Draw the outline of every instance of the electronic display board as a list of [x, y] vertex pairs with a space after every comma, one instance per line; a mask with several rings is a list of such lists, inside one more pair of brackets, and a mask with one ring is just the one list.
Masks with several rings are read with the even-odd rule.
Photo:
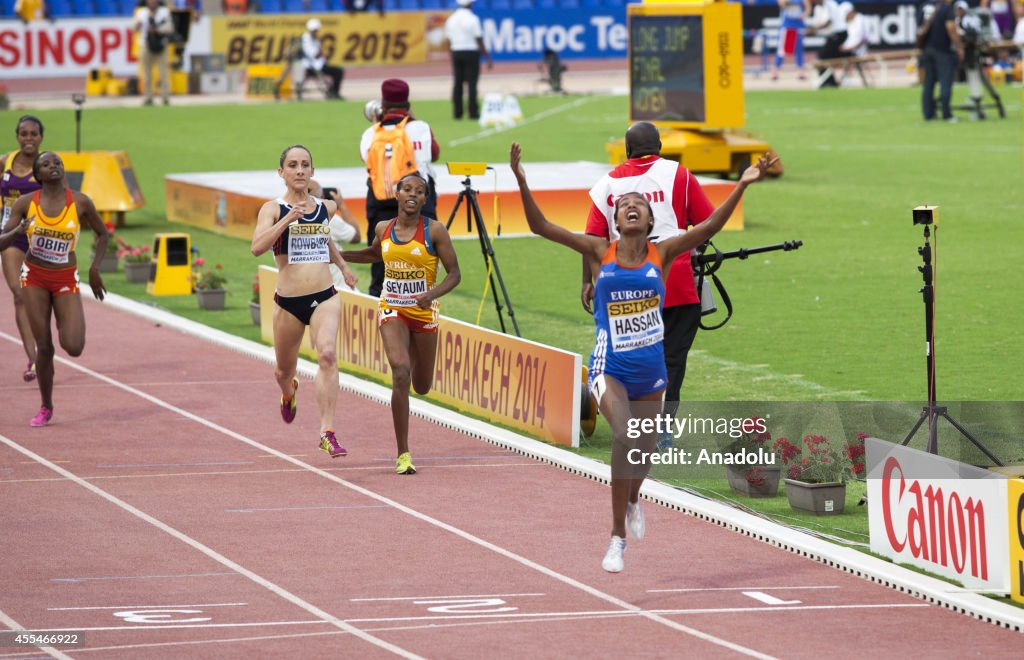
[[742, 18], [740, 4], [720, 2], [680, 5], [657, 3], [628, 6], [630, 97], [630, 121], [650, 121], [660, 125], [679, 128], [719, 129], [742, 127], [744, 118], [742, 79]]

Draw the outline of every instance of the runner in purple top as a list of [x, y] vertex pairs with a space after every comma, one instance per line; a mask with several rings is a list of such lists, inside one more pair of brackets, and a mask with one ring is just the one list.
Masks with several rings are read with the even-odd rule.
[[[33, 176], [33, 164], [40, 152], [44, 129], [40, 119], [26, 114], [20, 118], [16, 126], [16, 136], [19, 148], [6, 154], [0, 159], [3, 169], [0, 179], [0, 200], [3, 210], [1, 227], [6, 227], [11, 208], [19, 196], [28, 194], [40, 189], [40, 185]], [[36, 346], [21, 292], [20, 275], [28, 245], [27, 238], [20, 234], [11, 246], [2, 252], [3, 273], [14, 299], [17, 325], [28, 360], [28, 364], [23, 376], [27, 383], [35, 379]]]

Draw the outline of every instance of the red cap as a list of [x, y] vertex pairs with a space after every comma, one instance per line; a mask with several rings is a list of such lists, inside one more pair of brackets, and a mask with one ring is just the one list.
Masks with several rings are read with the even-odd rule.
[[402, 104], [408, 102], [409, 94], [409, 87], [407, 83], [400, 79], [386, 79], [381, 85], [381, 95], [383, 103], [394, 104]]

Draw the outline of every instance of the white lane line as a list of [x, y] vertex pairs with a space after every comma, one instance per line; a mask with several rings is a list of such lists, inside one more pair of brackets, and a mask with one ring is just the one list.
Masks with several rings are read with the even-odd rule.
[[[280, 469], [262, 469], [227, 471], [193, 472], [122, 474], [113, 474], [86, 476], [81, 477], [86, 480], [92, 481], [136, 479], [225, 476], [254, 475], [287, 473], [306, 472], [306, 468], [284, 468]], [[432, 465], [432, 469], [471, 469], [495, 467], [499, 468], [520, 467], [545, 467], [542, 463], [532, 461], [527, 463], [523, 463], [439, 465]], [[18, 479], [0, 479], [0, 485], [13, 484], [56, 482], [65, 481], [62, 477], [48, 477], [44, 478]], [[381, 466], [330, 467], [326, 470], [340, 472], [381, 471]], [[55, 461], [55, 463], [67, 463], [70, 461]], [[27, 464], [35, 464], [30, 461], [26, 461]]]
[[[369, 634], [315, 606], [185, 534], [126, 502], [90, 483], [4, 436], [0, 434], [0, 442], [45, 466], [69, 480], [197, 550], [226, 567], [247, 577], [252, 581], [309, 613], [378, 647], [405, 658], [419, 658], [419, 657], [395, 645]], [[82, 369], [61, 357], [60, 361], [76, 368]], [[118, 384], [104, 376], [100, 378]]]
[[927, 603], [883, 603], [879, 604], [811, 605], [754, 606], [748, 607], [714, 608], [659, 609], [627, 611], [615, 610], [573, 611], [557, 612], [531, 612], [431, 615], [396, 617], [383, 617], [349, 618], [345, 621], [352, 623], [377, 623], [452, 620], [496, 619], [521, 619], [559, 617], [634, 617], [709, 614], [734, 614], [793, 611], [846, 610], [920, 608], [932, 606]]
[[210, 462], [184, 463], [162, 463], [140, 464], [97, 464], [96, 467], [101, 469], [122, 468], [150, 468], [189, 467], [216, 466], [241, 465], [250, 465], [254, 463], [253, 461], [212, 461]]
[[[0, 622], [10, 630], [17, 631], [26, 631], [26, 629], [0, 609]], [[73, 660], [68, 656], [57, 649], [52, 647], [40, 646], [42, 647], [33, 647], [33, 650], [41, 651], [54, 658], [61, 660]], [[51, 628], [42, 632], [54, 632]], [[23, 654], [18, 655], [23, 657]]]
[[497, 594], [475, 595], [453, 595], [431, 596], [409, 597], [362, 598], [354, 598], [349, 600], [352, 602], [367, 602], [390, 601], [403, 601], [407, 600], [412, 601], [427, 599], [445, 599], [468, 598], [493, 598], [516, 597], [538, 597], [547, 595], [543, 593], [521, 593], [519, 594]]
[[758, 586], [736, 587], [693, 588], [665, 589], [648, 589], [647, 593], [673, 593], [696, 592], [731, 591], [740, 591], [755, 590], [764, 591], [775, 590], [838, 589], [838, 585], [824, 585], [820, 586]]
[[[180, 629], [207, 629], [264, 627], [281, 626], [322, 626], [331, 622], [324, 620], [313, 619], [309, 620], [250, 622], [220, 623], [170, 623], [163, 625], [127, 625], [111, 626], [73, 627], [75, 631], [90, 632], [105, 632]], [[40, 632], [53, 630], [53, 628], [38, 629]], [[339, 631], [351, 635], [347, 629]]]
[[82, 577], [67, 577], [51, 578], [51, 582], [66, 582], [75, 583], [91, 581], [106, 581], [111, 580], [115, 581], [128, 580], [172, 579], [185, 578], [222, 577], [238, 577], [238, 573], [228, 572], [213, 572], [209, 573], [183, 574], [155, 575], [127, 576], [104, 576]]
[[[638, 606], [540, 564], [532, 560], [344, 479], [325, 470], [311, 465], [147, 393], [62, 357], [57, 357], [61, 364], [119, 388], [142, 399], [255, 448], [284, 460], [372, 499], [386, 504], [418, 520], [441, 529], [573, 588], [677, 631], [717, 646], [729, 649], [748, 656], [768, 660], [774, 657], [643, 610]], [[135, 512], [140, 516], [190, 544], [227, 565], [236, 566], [256, 581], [316, 610], [319, 616], [326, 617], [335, 625], [346, 625], [342, 621], [291, 594], [274, 584], [234, 563], [229, 559], [148, 515], [4, 437], [0, 436], [9, 445], [47, 465], [83, 486]], [[367, 642], [388, 644], [367, 634]], [[14, 342], [14, 337], [0, 332], [2, 337]], [[397, 652], [406, 653], [403, 649], [389, 646]], [[363, 635], [362, 631], [353, 628], [354, 634]]]
[[235, 513], [277, 512], [294, 511], [302, 511], [334, 509], [364, 509], [387, 508], [385, 504], [377, 504], [375, 505], [348, 505], [326, 506], [289, 507], [271, 508], [255, 508], [233, 509], [225, 509], [224, 512]]
[[203, 607], [221, 607], [244, 606], [248, 604], [243, 602], [236, 602], [232, 603], [212, 603], [181, 605], [167, 605], [159, 604], [137, 605], [99, 606], [69, 607], [47, 608], [47, 611], [77, 611], [100, 610], [114, 610], [163, 609], [198, 608]]

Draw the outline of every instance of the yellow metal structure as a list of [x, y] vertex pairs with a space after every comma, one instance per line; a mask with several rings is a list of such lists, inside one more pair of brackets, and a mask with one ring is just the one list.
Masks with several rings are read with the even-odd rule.
[[183, 233], [163, 233], [155, 235], [146, 293], [153, 295], [189, 295], [193, 293], [191, 263], [191, 250], [190, 235]]
[[274, 98], [275, 89], [280, 82], [281, 88], [277, 91], [280, 99], [291, 99], [294, 93], [293, 76], [286, 74], [286, 65], [251, 65], [246, 68], [246, 98]]
[[[738, 176], [751, 164], [772, 148], [765, 142], [733, 132], [719, 131], [699, 131], [683, 129], [663, 129], [661, 155], [665, 158], [677, 160], [692, 172], [717, 174], [725, 176]], [[606, 144], [610, 162], [614, 164], [619, 164], [627, 160], [624, 140], [620, 139]]]
[[70, 187], [89, 196], [104, 220], [113, 222], [118, 226], [123, 226], [125, 212], [141, 208], [145, 202], [126, 151], [85, 151], [83, 152], [58, 152], [65, 166], [65, 177]]
[[108, 84], [114, 80], [112, 70], [108, 68], [96, 68], [90, 70], [86, 77], [85, 86], [85, 94], [91, 96], [99, 96], [107, 94]]
[[[692, 172], [737, 176], [750, 164], [771, 149], [767, 143], [729, 130], [742, 128], [744, 121], [742, 30], [742, 9], [740, 4], [713, 0], [647, 0], [641, 5], [629, 5], [627, 10], [630, 26], [630, 121], [651, 121], [662, 130], [662, 157], [678, 160]], [[610, 162], [617, 164], [627, 160], [623, 139], [606, 144]]]

